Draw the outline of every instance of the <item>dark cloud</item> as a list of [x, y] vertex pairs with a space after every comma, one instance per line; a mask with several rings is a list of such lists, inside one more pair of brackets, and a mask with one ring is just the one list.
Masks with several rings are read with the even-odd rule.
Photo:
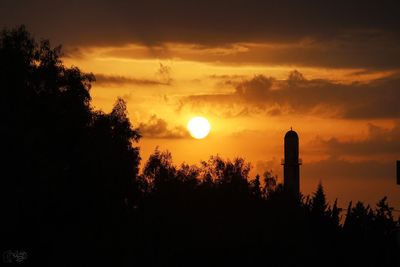
[[95, 41], [112, 42], [137, 40], [149, 43], [158, 43], [166, 41], [171, 41], [201, 43], [227, 43], [247, 41], [280, 40], [295, 40], [301, 38], [314, 36], [328, 38], [346, 31], [383, 31], [399, 33], [398, 1], [365, 1], [361, 2], [341, 0], [327, 3], [322, 1], [313, 0], [309, 1], [291, 1], [287, 0], [271, 1], [226, 0], [214, 1], [209, 0], [195, 1], [180, 0], [162, 1], [109, 1], [105, 0], [67, 1], [48, 0], [26, 1], [4, 0], [1, 4], [1, 24], [29, 23], [38, 31], [54, 33], [61, 31], [69, 40], [82, 42]]
[[400, 157], [400, 122], [397, 122], [393, 128], [387, 129], [371, 124], [368, 125], [369, 129], [367, 138], [363, 140], [355, 140], [343, 141], [333, 138], [326, 140], [318, 138], [314, 144], [323, 149], [330, 155], [333, 157], [350, 156], [371, 156], [388, 155], [394, 157], [392, 158]]
[[393, 185], [395, 182], [395, 173], [394, 175], [395, 167], [395, 161], [391, 162], [380, 162], [372, 160], [360, 161], [356, 162], [333, 158], [328, 159], [314, 162], [304, 163], [302, 167], [302, 172], [303, 176], [321, 179], [327, 178], [329, 179], [336, 178], [355, 179], [359, 178], [370, 179], [370, 178], [377, 179], [393, 179]]
[[395, 69], [400, 67], [399, 63], [400, 57], [400, 43], [391, 35], [378, 32], [373, 34], [361, 33], [354, 33], [336, 37], [330, 40], [307, 39], [296, 41], [287, 41], [284, 43], [270, 41], [266, 43], [241, 43], [228, 45], [218, 44], [210, 45], [206, 48], [195, 45], [186, 45], [183, 50], [173, 45], [142, 47], [139, 54], [138, 48], [118, 47], [107, 52], [106, 55], [115, 57], [150, 58], [170, 59], [177, 58], [185, 60], [205, 62], [217, 64], [242, 65], [252, 65], [256, 64], [271, 65], [292, 65], [337, 68], [364, 68], [364, 71], [390, 69]]
[[175, 42], [197, 44], [201, 47], [216, 46], [238, 43], [254, 43], [297, 44], [306, 40], [312, 40], [311, 44], [291, 49], [283, 46], [271, 53], [227, 56], [226, 61], [256, 61], [260, 58], [264, 62], [290, 63], [339, 67], [345, 66], [359, 66], [387, 68], [399, 67], [400, 19], [398, 12], [400, 5], [396, 0], [368, 1], [324, 1], [314, 0], [306, 1], [272, 0], [268, 1], [256, 0], [227, 0], [213, 1], [209, 0], [131, 1], [114, 1], [102, 0], [70, 1], [48, 0], [29, 1], [3, 0], [0, 4], [0, 25], [9, 27], [24, 23], [38, 35], [66, 45], [118, 45], [130, 43], [141, 43], [150, 46], [159, 46], [167, 42]]
[[118, 86], [127, 84], [136, 85], [148, 86], [161, 85], [170, 85], [173, 81], [171, 74], [171, 69], [169, 66], [159, 63], [159, 68], [155, 74], [157, 79], [147, 79], [135, 78], [123, 76], [114, 75], [98, 74], [95, 75], [96, 79], [96, 84], [102, 85], [113, 86]]
[[237, 85], [236, 88], [236, 94], [241, 98], [243, 98], [250, 101], [257, 101], [261, 99], [267, 99], [272, 87], [274, 80], [273, 78], [269, 78], [262, 75], [258, 75], [253, 78], [249, 80], [245, 80]]
[[[202, 59], [212, 62], [217, 61], [235, 64], [254, 64], [283, 65], [315, 66], [319, 67], [340, 68], [392, 69], [400, 68], [400, 45], [397, 39], [392, 35], [388, 35], [380, 32], [378, 33], [356, 33], [341, 35], [329, 40], [307, 40], [296, 42], [279, 44], [261, 45], [243, 45], [245, 49], [236, 53], [220, 55], [211, 53]], [[196, 60], [202, 60], [199, 56]]]
[[238, 79], [243, 79], [247, 76], [243, 75], [229, 75], [225, 74], [219, 75], [214, 74], [212, 75], [207, 76], [212, 79], [222, 80], [227, 81]]
[[157, 80], [143, 79], [132, 78], [130, 77], [111, 75], [97, 74], [95, 75], [96, 79], [95, 85], [96, 84], [101, 85], [114, 86], [118, 86], [128, 84], [147, 86], [162, 85], [169, 85], [169, 83], [162, 82]]
[[182, 100], [183, 104], [199, 105], [207, 103], [219, 104], [225, 103], [228, 107], [239, 103], [246, 106], [256, 106], [259, 110], [266, 111], [269, 115], [317, 113], [321, 115], [351, 119], [394, 118], [400, 118], [400, 108], [398, 104], [398, 99], [400, 99], [400, 77], [396, 75], [371, 81], [367, 83], [356, 83], [347, 84], [321, 79], [307, 80], [299, 71], [293, 71], [286, 80], [277, 80], [273, 78], [262, 75], [258, 75], [250, 79], [235, 83], [235, 91], [229, 94], [213, 95], [195, 95], [187, 97]]
[[170, 139], [174, 139], [185, 138], [189, 137], [188, 131], [184, 127], [180, 126], [175, 126], [177, 127], [170, 128], [165, 120], [159, 118], [153, 114], [147, 123], [139, 123], [139, 131], [144, 138], [151, 138]]

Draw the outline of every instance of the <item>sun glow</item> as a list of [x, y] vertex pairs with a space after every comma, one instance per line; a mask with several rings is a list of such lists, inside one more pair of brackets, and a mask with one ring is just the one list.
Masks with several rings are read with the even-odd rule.
[[202, 139], [206, 137], [209, 133], [211, 128], [211, 126], [209, 122], [206, 118], [197, 116], [199, 117], [194, 117], [188, 121], [187, 128], [192, 137], [196, 139]]

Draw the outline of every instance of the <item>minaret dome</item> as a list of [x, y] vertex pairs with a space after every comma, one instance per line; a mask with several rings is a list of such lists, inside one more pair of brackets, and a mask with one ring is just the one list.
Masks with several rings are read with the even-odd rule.
[[284, 165], [284, 189], [291, 194], [298, 196], [300, 192], [300, 169], [301, 161], [299, 158], [299, 138], [297, 133], [291, 129], [291, 130], [286, 133], [284, 139], [284, 158], [281, 165]]

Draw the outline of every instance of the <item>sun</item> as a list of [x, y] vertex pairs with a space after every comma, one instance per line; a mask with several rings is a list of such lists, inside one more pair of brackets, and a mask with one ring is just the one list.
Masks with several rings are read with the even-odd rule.
[[190, 119], [187, 125], [187, 128], [192, 137], [196, 139], [202, 139], [206, 137], [209, 133], [211, 129], [211, 125], [207, 119], [203, 117], [198, 116]]

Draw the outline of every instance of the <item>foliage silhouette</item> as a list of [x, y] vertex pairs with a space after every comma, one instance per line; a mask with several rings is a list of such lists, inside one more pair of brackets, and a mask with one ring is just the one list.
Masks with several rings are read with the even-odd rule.
[[[2, 92], [0, 110], [3, 120], [1, 126], [2, 167], [1, 192], [4, 218], [1, 233], [6, 248], [19, 248], [28, 251], [28, 263], [55, 266], [227, 266], [231, 265], [254, 266], [398, 266], [398, 244], [395, 240], [399, 225], [395, 220], [386, 198], [379, 201], [375, 210], [359, 202], [354, 206], [350, 203], [343, 223], [337, 201], [331, 206], [327, 201], [321, 183], [312, 196], [295, 199], [285, 193], [282, 186], [271, 172], [265, 172], [262, 178], [258, 175], [253, 179], [249, 178], [250, 164], [240, 157], [230, 161], [214, 155], [197, 166], [182, 165], [178, 167], [172, 163], [172, 154], [155, 149], [139, 174], [139, 148], [134, 146], [142, 137], [128, 120], [126, 103], [118, 98], [110, 114], [94, 110], [90, 105], [90, 88], [95, 79], [94, 75], [82, 73], [77, 67], [67, 68], [61, 63], [61, 47], [51, 48], [49, 41], [36, 42], [23, 26], [13, 30], [3, 30], [0, 39], [0, 81]], [[302, 81], [298, 75], [293, 80]]]

